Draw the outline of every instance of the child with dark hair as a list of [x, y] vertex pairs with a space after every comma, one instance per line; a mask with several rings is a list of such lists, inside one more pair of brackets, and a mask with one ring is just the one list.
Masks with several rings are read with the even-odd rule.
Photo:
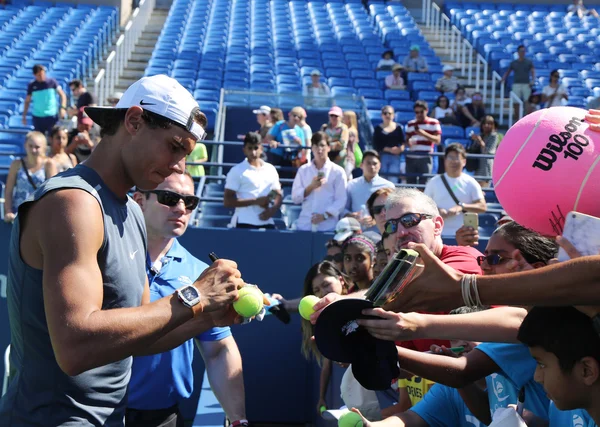
[[594, 327], [592, 319], [574, 307], [533, 307], [525, 318], [518, 332], [518, 339], [526, 345], [537, 363], [534, 379], [541, 384], [552, 401], [549, 412], [550, 427], [572, 425], [580, 427], [591, 427], [600, 421], [600, 336]]
[[[330, 293], [335, 293], [343, 295], [348, 294], [349, 280], [332, 262], [327, 261], [323, 261], [312, 266], [307, 273], [304, 282], [303, 296], [314, 295], [321, 298]], [[319, 400], [316, 407], [319, 414], [322, 406], [327, 407], [326, 397], [332, 370], [332, 362], [321, 355], [314, 342], [311, 338], [314, 333], [314, 327], [308, 320], [302, 319], [301, 324], [303, 338], [302, 347], [302, 353], [308, 359], [314, 356], [318, 364], [322, 366], [320, 377]]]
[[344, 243], [342, 247], [344, 270], [354, 285], [351, 290], [355, 291], [357, 290], [368, 289], [371, 285], [374, 277], [372, 268], [375, 261], [375, 245], [372, 240], [365, 236], [359, 235], [348, 238]]

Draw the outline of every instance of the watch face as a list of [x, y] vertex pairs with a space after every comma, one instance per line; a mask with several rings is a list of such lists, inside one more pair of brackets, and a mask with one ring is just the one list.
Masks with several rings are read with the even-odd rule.
[[187, 301], [192, 301], [198, 298], [199, 294], [197, 290], [193, 287], [189, 286], [181, 290], [181, 294], [183, 298]]

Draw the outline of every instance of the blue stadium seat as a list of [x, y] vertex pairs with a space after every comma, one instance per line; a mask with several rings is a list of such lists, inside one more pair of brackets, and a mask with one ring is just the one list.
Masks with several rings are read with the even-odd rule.
[[447, 125], [443, 125], [441, 126], [442, 132], [442, 139], [444, 140], [448, 138], [456, 138], [463, 139], [465, 136], [465, 132], [463, 128], [458, 126]]

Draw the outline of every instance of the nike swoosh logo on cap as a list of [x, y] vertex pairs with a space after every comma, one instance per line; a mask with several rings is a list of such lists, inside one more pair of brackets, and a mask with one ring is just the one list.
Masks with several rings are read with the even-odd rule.
[[143, 101], [145, 100], [140, 100], [140, 105], [155, 105], [154, 103], [150, 103]]

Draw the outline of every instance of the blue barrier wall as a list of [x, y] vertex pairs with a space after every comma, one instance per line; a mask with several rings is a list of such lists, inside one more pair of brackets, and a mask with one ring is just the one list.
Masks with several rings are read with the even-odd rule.
[[[300, 354], [301, 337], [299, 316], [294, 316], [290, 324], [286, 325], [269, 315], [264, 321], [233, 327], [233, 333], [243, 358], [248, 418], [255, 422], [286, 423], [315, 423], [315, 407], [318, 396], [319, 370], [315, 363], [306, 361]], [[246, 282], [259, 285], [264, 292], [279, 293], [289, 298], [301, 296], [304, 276], [311, 266], [322, 259], [325, 253], [324, 243], [333, 235], [307, 232], [239, 230], [234, 229], [189, 229], [179, 241], [195, 256], [208, 263], [208, 252], [215, 252], [219, 257], [236, 260]], [[8, 247], [11, 226], [0, 222], [0, 282], [0, 345], [2, 353], [10, 341], [6, 301], [6, 282]], [[195, 393], [182, 407], [187, 419], [193, 418], [197, 404], [204, 368], [202, 357], [195, 357]], [[342, 404], [339, 397], [339, 385], [343, 371], [336, 366], [327, 398], [333, 406]], [[485, 247], [485, 242], [481, 242], [480, 247]]]

